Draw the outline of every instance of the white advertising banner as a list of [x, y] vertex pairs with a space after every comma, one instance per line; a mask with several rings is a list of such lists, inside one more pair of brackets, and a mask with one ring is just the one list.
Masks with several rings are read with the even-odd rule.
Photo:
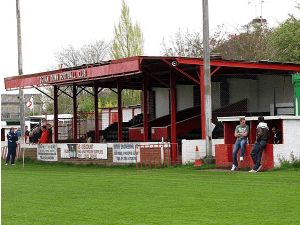
[[[113, 162], [116, 163], [136, 163], [135, 146], [139, 144], [140, 143], [117, 143], [113, 144]], [[137, 162], [140, 162], [140, 151], [138, 147], [137, 150]]]
[[78, 158], [91, 159], [107, 159], [107, 144], [89, 143], [81, 143], [77, 145], [78, 154], [77, 155]]
[[57, 147], [61, 149], [61, 158], [70, 158], [70, 153], [69, 149], [68, 144], [57, 144]]
[[107, 159], [107, 144], [89, 143], [80, 143], [76, 144], [75, 143], [71, 144], [58, 144], [61, 149], [61, 158], [72, 158], [91, 159]]
[[38, 144], [37, 147], [37, 160], [44, 161], [58, 161], [57, 152], [57, 145], [55, 144]]

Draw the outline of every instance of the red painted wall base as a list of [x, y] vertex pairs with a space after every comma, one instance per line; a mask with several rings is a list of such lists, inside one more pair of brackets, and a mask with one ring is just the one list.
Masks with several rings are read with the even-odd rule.
[[[216, 167], [231, 167], [233, 164], [233, 160], [232, 153], [234, 145], [235, 144], [220, 144], [215, 146]], [[262, 166], [261, 171], [265, 170], [269, 170], [273, 168], [274, 168], [273, 148], [273, 144], [267, 144], [265, 149], [264, 150], [262, 155], [261, 164]], [[239, 151], [237, 156], [238, 158], [238, 167], [241, 168], [248, 168], [252, 169], [254, 165], [254, 164], [250, 155], [250, 153], [254, 145], [253, 144], [249, 145], [247, 144], [245, 147], [244, 161], [242, 162], [239, 161], [240, 151]]]

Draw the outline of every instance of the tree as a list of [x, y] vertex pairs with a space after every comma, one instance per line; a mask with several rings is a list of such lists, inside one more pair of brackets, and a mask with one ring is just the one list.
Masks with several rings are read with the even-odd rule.
[[[236, 28], [237, 32], [234, 34], [229, 34], [224, 31], [224, 26], [219, 26], [211, 36], [210, 39], [210, 50], [212, 54], [215, 53], [221, 54], [223, 59], [232, 60], [250, 60], [248, 61], [256, 60], [269, 59], [271, 54], [267, 45], [272, 33], [272, 29], [267, 27], [268, 26], [255, 23], [250, 23], [240, 28]], [[203, 53], [203, 41], [199, 32], [189, 32], [188, 29], [185, 33], [180, 30], [166, 43], [164, 40], [162, 44], [163, 47], [162, 54], [168, 56], [197, 57], [202, 57]]]
[[[113, 40], [110, 54], [113, 59], [117, 59], [129, 57], [134, 56], [139, 56], [143, 55], [144, 49], [144, 44], [143, 35], [140, 26], [136, 23], [133, 27], [129, 13], [129, 8], [126, 4], [124, 0], [122, 0], [122, 4], [121, 15], [120, 20], [118, 26], [115, 25], [114, 30], [114, 38]], [[132, 105], [140, 103], [140, 91], [134, 90], [130, 90], [126, 89], [122, 91], [123, 105]]]
[[[97, 40], [89, 44], [87, 44], [77, 49], [70, 45], [58, 52], [55, 52], [55, 58], [58, 64], [61, 64], [63, 68], [79, 66], [86, 64], [91, 64], [98, 63], [104, 60], [108, 60], [108, 51], [111, 43], [107, 43], [104, 39], [101, 40]], [[78, 108], [78, 112], [90, 113], [94, 111], [94, 101], [93, 96], [83, 91], [77, 96]], [[73, 107], [70, 103], [70, 97], [64, 94], [61, 94], [58, 99], [59, 109], [59, 113], [69, 113], [73, 112]], [[46, 110], [49, 113], [53, 113], [53, 101], [49, 101], [49, 100], [46, 96], [44, 99]], [[53, 97], [53, 87], [47, 87], [46, 90]], [[69, 88], [64, 91], [72, 97], [72, 90], [73, 89]], [[86, 88], [91, 92], [93, 92], [92, 88]]]
[[111, 49], [111, 57], [114, 59], [126, 58], [127, 57], [143, 55], [144, 44], [143, 35], [140, 26], [136, 23], [133, 27], [129, 13], [129, 8], [126, 4], [124, 0], [122, 0], [122, 5], [120, 21], [117, 27], [115, 24], [114, 31], [114, 37]]
[[[289, 62], [300, 63], [300, 19], [298, 19], [292, 15], [290, 15], [290, 17], [276, 29], [275, 28], [274, 34], [271, 39], [269, 46], [272, 50], [272, 59], [278, 61]], [[300, 4], [299, 3], [297, 7], [300, 11]]]
[[76, 49], [71, 45], [70, 45], [66, 48], [64, 48], [60, 51], [54, 53], [56, 61], [64, 67], [71, 67], [80, 66], [84, 64], [91, 64], [98, 63], [104, 60], [107, 60], [108, 52], [110, 45], [110, 43], [106, 43], [104, 39], [100, 40], [98, 40], [91, 43], [83, 46], [83, 47]]
[[164, 39], [162, 43], [163, 50], [162, 48], [161, 54], [165, 56], [172, 56], [193, 57], [201, 57], [203, 54], [203, 41], [199, 32], [191, 32], [187, 29], [185, 33], [180, 30], [176, 34], [175, 32], [175, 37], [171, 37], [168, 44]]
[[253, 61], [266, 60], [270, 59], [271, 55], [268, 46], [273, 29], [272, 28], [268, 28], [266, 24], [256, 23], [251, 23], [244, 26], [237, 30], [238, 32], [235, 34], [227, 34], [221, 35], [222, 32], [218, 31], [213, 36], [210, 41], [211, 45], [211, 49], [212, 53], [220, 53], [223, 59], [230, 60], [240, 60]]

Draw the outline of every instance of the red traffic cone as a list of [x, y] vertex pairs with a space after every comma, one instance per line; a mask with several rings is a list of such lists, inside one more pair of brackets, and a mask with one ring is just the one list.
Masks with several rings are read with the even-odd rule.
[[202, 162], [200, 158], [200, 154], [198, 148], [198, 146], [196, 146], [196, 153], [195, 162], [194, 166], [201, 166], [202, 164]]

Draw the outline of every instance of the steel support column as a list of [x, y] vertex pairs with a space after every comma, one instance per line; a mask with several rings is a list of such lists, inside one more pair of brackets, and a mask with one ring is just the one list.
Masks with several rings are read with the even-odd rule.
[[206, 139], [206, 135], [205, 118], [205, 92], [204, 75], [204, 70], [203, 66], [200, 66], [200, 92], [201, 112], [201, 121], [202, 139]]
[[95, 80], [94, 83], [94, 103], [95, 119], [95, 143], [99, 143], [99, 120], [98, 103], [98, 84]]
[[[176, 76], [177, 78], [176, 74], [172, 73], [170, 74], [171, 98], [171, 135], [171, 143], [175, 143], [177, 142], [176, 139]], [[175, 161], [176, 159], [176, 152], [173, 148], [172, 150], [172, 161]]]
[[58, 143], [58, 87], [56, 86], [54, 86], [54, 143]]
[[73, 142], [76, 143], [78, 142], [77, 135], [77, 88], [76, 84], [73, 84]]
[[144, 142], [147, 142], [149, 138], [148, 120], [148, 87], [148, 77], [143, 77], [143, 126], [144, 134], [143, 138]]
[[122, 90], [122, 83], [120, 79], [118, 79], [117, 84], [118, 91], [117, 89], [118, 97], [118, 142], [122, 142], [122, 121], [123, 123], [122, 118], [122, 100], [121, 96]]

